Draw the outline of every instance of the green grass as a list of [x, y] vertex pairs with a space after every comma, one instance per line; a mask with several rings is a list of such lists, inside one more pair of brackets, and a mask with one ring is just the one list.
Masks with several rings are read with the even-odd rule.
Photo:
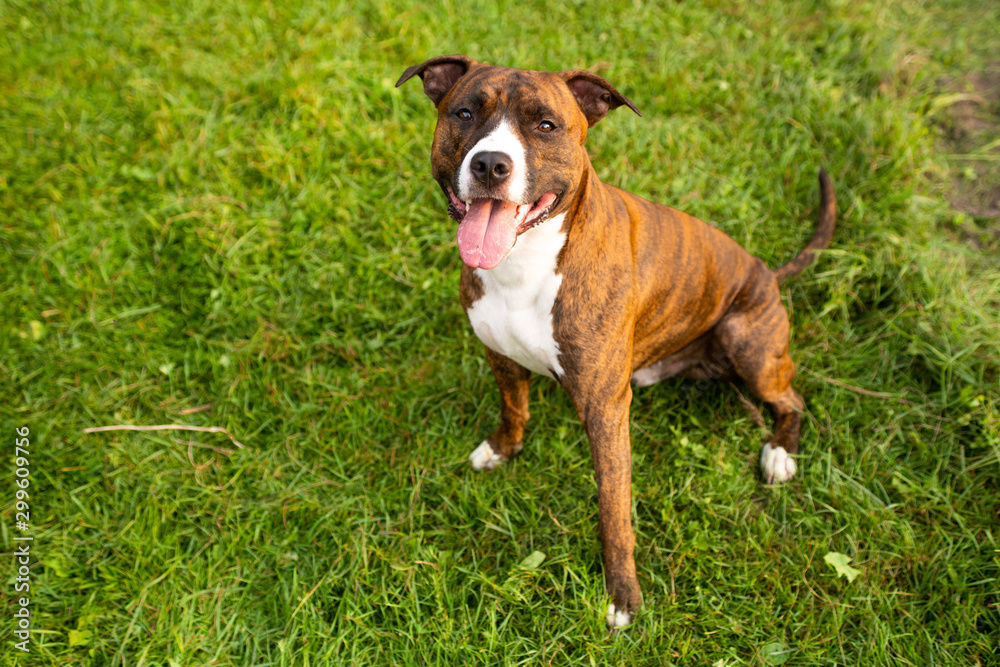
[[[955, 230], [970, 221], [947, 204], [952, 175], [965, 165], [940, 143], [942, 80], [980, 69], [997, 54], [1000, 13], [988, 3], [719, 3], [442, 3], [418, 8], [376, 0], [337, 4], [184, 0], [155, 4], [123, 0], [104, 3], [0, 3], [0, 398], [7, 451], [0, 476], [5, 560], [13, 562], [13, 428], [31, 427], [33, 653], [15, 652], [9, 612], [0, 621], [2, 664], [43, 665], [761, 665], [988, 665], [1000, 662], [1000, 547], [997, 540], [1000, 487], [1000, 278], [995, 245], [976, 249]], [[526, 68], [557, 70], [606, 63], [601, 71], [645, 114], [613, 113], [587, 139], [595, 166], [604, 180], [711, 220], [774, 267], [791, 257], [811, 234], [817, 200], [815, 171], [824, 164], [836, 182], [841, 214], [833, 246], [813, 269], [786, 286], [799, 386], [807, 401], [800, 476], [784, 488], [761, 487], [755, 462], [763, 434], [729, 384], [666, 383], [636, 391], [632, 433], [637, 560], [647, 605], [631, 630], [607, 634], [593, 476], [586, 441], [569, 401], [551, 380], [535, 380], [526, 446], [519, 460], [487, 476], [470, 472], [464, 457], [495, 426], [497, 394], [480, 348], [458, 305], [455, 231], [428, 171], [433, 109], [416, 84], [392, 87], [404, 67], [449, 52]], [[245, 448], [208, 433], [81, 433], [93, 425], [165, 423], [227, 427]], [[849, 583], [822, 560], [830, 550], [847, 554], [861, 574]], [[14, 569], [9, 569], [0, 601], [12, 614]], [[520, 565], [535, 550], [546, 556], [535, 568]]]

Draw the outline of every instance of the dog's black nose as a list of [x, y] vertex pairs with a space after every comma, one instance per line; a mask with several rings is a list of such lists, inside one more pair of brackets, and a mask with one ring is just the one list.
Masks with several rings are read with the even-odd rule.
[[503, 184], [513, 171], [513, 162], [510, 156], [504, 153], [495, 151], [484, 151], [474, 155], [471, 161], [470, 168], [473, 175], [478, 182], [487, 187], [497, 186]]

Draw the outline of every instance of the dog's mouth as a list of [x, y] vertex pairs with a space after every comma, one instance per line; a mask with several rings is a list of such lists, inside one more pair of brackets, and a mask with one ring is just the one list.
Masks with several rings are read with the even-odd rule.
[[492, 269], [499, 265], [512, 249], [518, 236], [544, 221], [548, 216], [557, 198], [556, 192], [546, 192], [535, 203], [521, 204], [498, 199], [478, 198], [463, 203], [449, 186], [449, 214], [460, 223], [457, 232], [457, 240], [462, 260], [472, 268]]

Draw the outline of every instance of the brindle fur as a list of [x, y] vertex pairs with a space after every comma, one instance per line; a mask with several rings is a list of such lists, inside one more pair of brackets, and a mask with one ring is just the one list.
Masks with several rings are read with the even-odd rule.
[[[600, 182], [583, 144], [589, 128], [615, 106], [635, 106], [599, 76], [575, 69], [557, 74], [488, 66], [462, 56], [444, 56], [407, 69], [397, 85], [418, 74], [439, 111], [432, 149], [433, 176], [443, 188], [455, 187], [456, 173], [466, 152], [504, 117], [515, 120], [527, 154], [532, 198], [552, 190], [561, 193], [550, 214], [567, 213], [562, 226], [567, 238], [556, 267], [564, 278], [553, 307], [553, 332], [564, 373], [557, 379], [573, 401], [588, 436], [596, 477], [606, 585], [617, 609], [635, 612], [642, 600], [633, 555], [629, 413], [633, 372], [649, 368], [646, 378], [739, 376], [773, 411], [776, 426], [770, 442], [794, 455], [798, 449], [802, 398], [791, 386], [795, 368], [788, 354], [789, 322], [779, 294], [778, 280], [801, 270], [813, 260], [811, 251], [828, 245], [835, 222], [835, 198], [828, 176], [820, 170], [822, 203], [819, 227], [812, 242], [790, 263], [774, 272], [722, 232], [686, 214]], [[520, 451], [528, 418], [529, 370], [487, 348], [486, 353], [501, 395], [501, 421], [488, 440], [497, 454], [508, 460]], [[468, 311], [484, 291], [474, 270], [463, 265], [460, 284], [461, 304]], [[458, 108], [472, 108], [478, 121], [470, 127], [454, 117]], [[560, 132], [545, 134], [532, 131], [543, 118], [555, 122]]]

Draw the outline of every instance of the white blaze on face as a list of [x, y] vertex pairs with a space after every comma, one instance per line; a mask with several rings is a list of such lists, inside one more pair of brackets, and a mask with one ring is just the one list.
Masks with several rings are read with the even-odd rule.
[[462, 162], [459, 173], [457, 195], [461, 201], [467, 203], [472, 199], [474, 179], [471, 168], [472, 157], [482, 152], [500, 152], [510, 156], [513, 166], [512, 171], [505, 184], [504, 190], [497, 194], [497, 198], [520, 204], [526, 203], [527, 191], [527, 165], [524, 145], [518, 137], [508, 119], [504, 118], [490, 133], [478, 141], [466, 154]]

